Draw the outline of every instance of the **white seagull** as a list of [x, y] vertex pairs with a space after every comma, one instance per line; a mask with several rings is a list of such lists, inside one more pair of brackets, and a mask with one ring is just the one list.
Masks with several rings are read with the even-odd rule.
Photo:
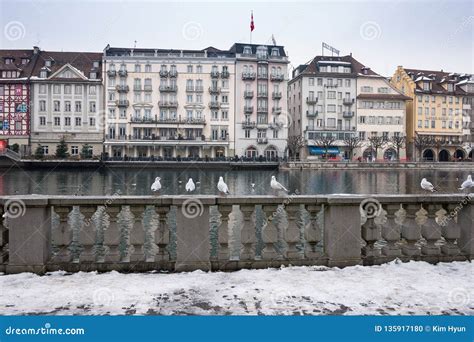
[[224, 182], [223, 177], [219, 177], [219, 181], [217, 185], [218, 190], [222, 193], [226, 194], [230, 194], [227, 184]]
[[275, 176], [272, 176], [270, 184], [271, 188], [275, 190], [282, 190], [286, 192], [288, 192], [288, 190], [280, 183], [276, 180]]
[[156, 177], [155, 180], [155, 181], [151, 186], [151, 190], [155, 192], [160, 190], [161, 188], [160, 177]]
[[436, 190], [432, 184], [424, 178], [423, 178], [420, 185], [421, 185], [421, 188], [428, 191], [435, 192]]
[[472, 179], [471, 175], [468, 175], [466, 180], [464, 181], [459, 189], [460, 190], [464, 190], [469, 188], [474, 187], [474, 183]]
[[192, 179], [193, 178], [189, 178], [188, 182], [186, 184], [185, 188], [187, 192], [191, 192], [195, 190], [195, 185]]

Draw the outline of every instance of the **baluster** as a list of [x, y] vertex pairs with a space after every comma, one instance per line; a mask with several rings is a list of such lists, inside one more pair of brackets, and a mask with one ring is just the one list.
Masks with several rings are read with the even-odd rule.
[[411, 204], [407, 206], [407, 218], [402, 228], [402, 237], [407, 241], [402, 247], [402, 253], [407, 256], [418, 256], [421, 254], [421, 250], [417, 244], [421, 236], [421, 226], [426, 222], [427, 216], [426, 210], [422, 207], [418, 210], [418, 205], [411, 205]]
[[0, 264], [7, 263], [8, 261], [8, 238], [9, 238], [7, 225], [6, 224], [6, 219], [3, 219], [4, 210], [2, 205], [0, 205], [0, 216], [1, 214], [0, 221]]
[[108, 246], [109, 250], [105, 257], [105, 261], [115, 263], [120, 261], [119, 245], [120, 239], [120, 233], [118, 223], [118, 215], [120, 211], [121, 207], [119, 206], [106, 206], [106, 212], [109, 218], [109, 226], [105, 233], [105, 245]]
[[155, 262], [159, 249], [155, 241], [155, 233], [159, 226], [159, 216], [156, 211], [155, 207], [152, 205], [147, 205], [143, 213], [142, 218], [142, 226], [144, 233], [144, 242], [142, 248], [142, 252], [145, 257], [145, 262]]
[[72, 263], [79, 263], [81, 254], [83, 249], [83, 247], [80, 241], [81, 232], [83, 227], [84, 221], [84, 216], [80, 210], [80, 206], [73, 206], [71, 211], [68, 216], [68, 224], [72, 234], [71, 242], [68, 248], [71, 255]]
[[320, 207], [316, 205], [311, 204], [306, 206], [306, 210], [308, 214], [308, 220], [304, 227], [305, 247], [305, 257], [308, 259], [314, 259], [320, 257], [322, 253], [317, 251], [317, 246], [322, 240], [323, 234], [323, 230], [324, 218], [322, 217], [324, 214], [324, 204]]
[[262, 258], [265, 260], [272, 260], [277, 259], [277, 253], [275, 244], [278, 242], [278, 222], [276, 218], [278, 216], [277, 212], [278, 206], [274, 205], [263, 205], [262, 208], [265, 215], [266, 220], [263, 224], [262, 231], [262, 237], [264, 245], [262, 252]]
[[[458, 244], [458, 240], [461, 235], [461, 229], [458, 220], [457, 212], [456, 211], [457, 205], [451, 204], [447, 206], [449, 213], [445, 210], [441, 210], [437, 212], [437, 222], [441, 227], [442, 236], [443, 236], [445, 240], [445, 244], [441, 245], [441, 250], [444, 255], [454, 256], [460, 254], [460, 250]], [[472, 220], [471, 223], [472, 226]]]
[[230, 232], [229, 220], [229, 216], [232, 211], [232, 205], [219, 204], [218, 209], [220, 216], [220, 223], [218, 227], [217, 238], [218, 236], [218, 246], [217, 259], [221, 261], [227, 261], [231, 259], [230, 252], [229, 243], [232, 232]]
[[80, 233], [80, 243], [82, 247], [82, 252], [80, 256], [80, 262], [93, 262], [95, 259], [94, 253], [95, 239], [94, 225], [92, 223], [92, 217], [94, 213], [96, 208], [92, 206], [81, 206], [80, 210], [84, 218], [83, 221], [82, 231]]
[[105, 263], [105, 258], [109, 251], [109, 247], [105, 244], [105, 232], [109, 227], [110, 223], [109, 218], [111, 217], [107, 214], [105, 206], [98, 206], [96, 212], [92, 215], [91, 220], [94, 227], [95, 235], [95, 243], [93, 248], [96, 262], [101, 263]]
[[287, 224], [286, 229], [283, 229], [283, 241], [286, 241], [287, 247], [286, 255], [288, 259], [302, 259], [304, 256], [297, 248], [300, 243], [301, 245], [301, 232], [297, 221], [301, 219], [301, 211], [299, 205], [286, 205], [285, 209], [287, 216]]
[[133, 228], [135, 217], [132, 213], [129, 205], [123, 205], [120, 212], [117, 216], [117, 225], [119, 229], [120, 238], [119, 243], [118, 249], [120, 257], [120, 262], [130, 262], [131, 255], [134, 251], [134, 247], [131, 243], [131, 232]]
[[53, 256], [52, 260], [59, 263], [64, 263], [72, 261], [72, 256], [68, 248], [72, 240], [72, 232], [68, 226], [68, 216], [72, 208], [70, 207], [59, 207], [55, 206], [52, 216], [52, 234], [51, 238], [52, 242], [52, 248]]
[[362, 229], [362, 237], [366, 244], [362, 249], [362, 255], [368, 258], [369, 262], [373, 262], [375, 258], [381, 255], [381, 250], [374, 245], [381, 239], [381, 234], [382, 226], [387, 223], [387, 212], [382, 208], [381, 204], [374, 200], [365, 203], [365, 205], [361, 204], [360, 208]]
[[252, 261], [255, 259], [256, 245], [257, 237], [256, 239], [256, 235], [255, 212], [254, 214], [255, 206], [253, 205], [241, 205], [240, 210], [242, 213], [243, 219], [241, 232], [241, 236], [242, 246], [240, 254], [240, 260], [248, 260]]
[[382, 247], [382, 251], [383, 255], [390, 257], [397, 257], [401, 256], [401, 250], [398, 244], [400, 242], [401, 234], [401, 228], [406, 218], [406, 212], [401, 203], [399, 207], [395, 205], [387, 205], [388, 216], [388, 220], [386, 224], [382, 228], [382, 235], [383, 239], [387, 242], [385, 246]]
[[422, 245], [422, 253], [425, 255], [440, 255], [440, 247], [435, 244], [441, 237], [441, 227], [437, 224], [436, 219], [439, 215], [441, 215], [446, 212], [440, 205], [428, 205], [428, 213], [440, 208], [435, 214], [435, 216], [427, 215], [427, 219], [422, 226], [422, 237], [426, 240], [426, 244]]
[[130, 256], [130, 261], [133, 262], [144, 261], [145, 259], [144, 247], [145, 241], [145, 228], [143, 225], [143, 216], [145, 212], [145, 206], [140, 206], [134, 205], [130, 207], [130, 212], [133, 218], [131, 218], [132, 223], [129, 234], [130, 234], [130, 245], [131, 249]]
[[168, 249], [170, 241], [170, 234], [168, 222], [168, 214], [170, 209], [169, 206], [160, 206], [156, 209], [158, 214], [159, 224], [158, 228], [155, 232], [155, 240], [158, 246], [158, 255], [157, 260], [165, 262], [171, 260], [169, 251]]

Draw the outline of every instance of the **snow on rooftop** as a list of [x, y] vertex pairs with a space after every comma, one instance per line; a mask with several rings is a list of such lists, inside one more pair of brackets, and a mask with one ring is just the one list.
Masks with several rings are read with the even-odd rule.
[[91, 315], [154, 314], [182, 314], [287, 315], [301, 314], [306, 315], [340, 314], [359, 315], [373, 315], [474, 314], [474, 263], [466, 262], [441, 263], [434, 265], [423, 262], [404, 262], [394, 261], [380, 266], [355, 266], [342, 269], [319, 266], [305, 267], [289, 267], [277, 269], [245, 270], [230, 272], [152, 273], [139, 273], [123, 274], [116, 272], [103, 273], [85, 272], [70, 274], [60, 271], [41, 276], [29, 273], [10, 275], [0, 275], [0, 315], [34, 314], [53, 314], [62, 315], [85, 314]]
[[351, 65], [351, 63], [350, 62], [340, 61], [326, 60], [322, 60], [317, 62], [319, 64], [329, 64], [346, 65]]

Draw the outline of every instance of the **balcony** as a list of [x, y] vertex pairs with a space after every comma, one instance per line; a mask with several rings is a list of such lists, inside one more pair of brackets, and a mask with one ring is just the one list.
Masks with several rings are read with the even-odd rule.
[[245, 91], [244, 94], [244, 98], [253, 98], [254, 96], [254, 92], [252, 91]]
[[252, 121], [246, 121], [242, 122], [242, 128], [247, 129], [254, 129], [256, 126], [256, 122]]
[[257, 93], [257, 97], [264, 97], [264, 98], [268, 97], [268, 92], [264, 91], [258, 91]]
[[280, 107], [272, 107], [272, 113], [275, 114], [281, 114], [282, 110], [282, 108]]
[[133, 89], [135, 91], [142, 91], [142, 86], [138, 84], [134, 84]]
[[276, 82], [280, 82], [284, 81], [284, 75], [282, 74], [272, 74], [271, 77], [271, 81]]
[[159, 88], [160, 91], [165, 92], [176, 92], [178, 89], [177, 85], [160, 85]]
[[268, 107], [257, 107], [257, 113], [266, 113], [267, 115], [268, 111]]
[[221, 78], [229, 78], [230, 74], [229, 71], [225, 70], [221, 72]]
[[170, 70], [168, 74], [170, 76], [168, 77], [175, 78], [179, 75], [178, 74], [177, 70]]
[[127, 70], [123, 69], [120, 69], [118, 72], [119, 76], [122, 77], [127, 77], [128, 73]]
[[213, 86], [209, 87], [209, 93], [212, 94], [220, 94], [221, 90], [221, 88], [219, 87], [211, 87]]
[[244, 113], [247, 114], [252, 114], [254, 110], [254, 107], [252, 106], [244, 106]]
[[120, 92], [124, 93], [129, 91], [129, 86], [127, 85], [117, 85], [116, 88], [117, 91]]
[[129, 105], [129, 100], [117, 100], [116, 103], [118, 107], [128, 107]]
[[354, 104], [355, 100], [354, 98], [350, 99], [352, 98], [344, 98], [343, 100], [343, 104], [346, 105], [350, 105]]
[[280, 122], [274, 122], [276, 123], [271, 123], [269, 124], [269, 128], [273, 130], [280, 130], [282, 128], [283, 124]]
[[264, 138], [257, 138], [257, 144], [266, 144], [268, 143], [268, 139], [266, 137]]
[[354, 111], [344, 111], [343, 114], [343, 118], [350, 118], [354, 117]]
[[272, 92], [272, 99], [281, 99], [282, 97], [282, 93], [280, 92]]
[[210, 73], [211, 78], [219, 78], [219, 72], [215, 70], [212, 70]]
[[242, 74], [242, 80], [255, 80], [256, 76], [257, 75], [253, 72], [245, 72], [243, 73]]
[[311, 111], [307, 110], [306, 112], [306, 116], [312, 118], [316, 117], [318, 115], [318, 111]]
[[310, 105], [317, 104], [318, 102], [318, 98], [316, 97], [307, 97], [306, 99], [306, 103]]
[[268, 80], [268, 73], [259, 73], [257, 76], [258, 79], [264, 80]]
[[169, 73], [167, 70], [160, 70], [159, 74], [161, 78], [162, 77], [168, 77]]
[[209, 108], [212, 109], [219, 109], [220, 107], [220, 103], [216, 101], [213, 101], [209, 102]]
[[152, 91], [152, 85], [144, 85], [144, 91]]
[[159, 101], [158, 105], [162, 108], [177, 108], [178, 106], [178, 102], [176, 101]]
[[205, 117], [201, 118], [186, 118], [182, 119], [174, 118], [161, 118], [157, 119], [147, 118], [141, 118], [135, 117], [131, 119], [130, 123], [139, 124], [151, 124], [155, 125], [160, 124], [177, 124], [206, 125], [206, 122]]
[[116, 70], [108, 70], [107, 73], [108, 76], [111, 77], [115, 77], [117, 74]]

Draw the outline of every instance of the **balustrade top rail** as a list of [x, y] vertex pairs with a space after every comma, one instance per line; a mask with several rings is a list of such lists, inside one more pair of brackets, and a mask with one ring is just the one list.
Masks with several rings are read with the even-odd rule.
[[277, 267], [281, 265], [318, 265], [337, 266], [381, 264], [398, 258], [403, 261], [420, 260], [434, 263], [442, 261], [473, 260], [474, 254], [474, 194], [345, 195], [341, 194], [309, 196], [290, 193], [285, 196], [247, 196], [181, 195], [123, 196], [119, 193], [103, 196], [26, 195], [0, 197], [0, 214], [5, 218], [0, 224], [0, 271], [9, 273], [29, 271], [41, 273], [54, 270], [80, 271], [101, 270], [147, 271], [154, 270], [186, 271], [199, 269], [208, 270], [234, 270], [244, 268]]

